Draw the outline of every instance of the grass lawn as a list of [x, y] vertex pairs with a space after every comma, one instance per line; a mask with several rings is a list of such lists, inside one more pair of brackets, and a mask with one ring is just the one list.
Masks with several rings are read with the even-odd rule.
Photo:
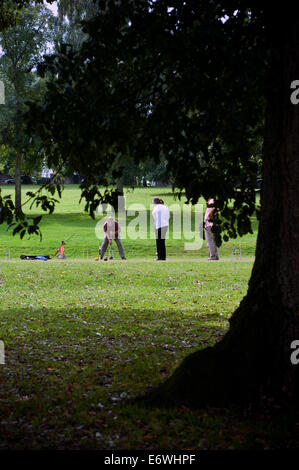
[[[145, 409], [129, 400], [145, 392], [168, 377], [185, 356], [218, 341], [227, 331], [229, 318], [246, 292], [253, 261], [255, 234], [227, 244], [220, 249], [221, 260], [215, 263], [206, 261], [207, 253], [206, 247], [194, 252], [185, 252], [181, 240], [168, 240], [167, 245], [169, 260], [165, 263], [154, 263], [155, 240], [124, 240], [128, 261], [115, 260], [107, 262], [82, 261], [82, 247], [90, 249], [90, 258], [96, 255], [99, 241], [94, 234], [95, 222], [82, 212], [78, 203], [79, 193], [77, 187], [67, 187], [56, 214], [43, 218], [43, 241], [12, 238], [4, 227], [0, 228], [2, 259], [0, 266], [0, 338], [5, 344], [5, 364], [0, 366], [0, 449], [218, 449], [254, 449], [298, 447], [296, 420], [287, 415], [254, 415], [248, 410], [241, 413], [236, 409], [190, 409], [185, 407]], [[53, 253], [61, 240], [75, 232], [67, 248], [67, 260], [22, 261], [17, 258], [22, 253]], [[157, 189], [136, 189], [127, 195], [127, 203], [142, 202], [148, 209]], [[232, 259], [231, 249], [241, 243], [243, 260]], [[157, 191], [169, 206], [173, 201], [167, 187]], [[12, 261], [3, 262], [4, 249], [11, 247]]]
[[[41, 242], [36, 236], [29, 239], [25, 236], [21, 244], [19, 237], [12, 237], [6, 226], [0, 226], [0, 260], [5, 258], [6, 249], [11, 249], [11, 257], [18, 258], [22, 254], [46, 254], [53, 255], [58, 247], [61, 241], [67, 239], [71, 234], [75, 234], [70, 241], [66, 249], [67, 256], [73, 259], [83, 259], [83, 249], [89, 250], [89, 257], [95, 257], [98, 253], [98, 247], [103, 238], [102, 222], [99, 221], [103, 216], [97, 215], [94, 221], [84, 212], [84, 201], [79, 204], [80, 194], [79, 186], [66, 184], [62, 200], [52, 215], [44, 215], [41, 225], [43, 238]], [[194, 236], [194, 209], [190, 229], [186, 224], [185, 229], [182, 223], [173, 235], [174, 218], [180, 214], [180, 208], [186, 206], [183, 200], [174, 199], [170, 188], [137, 188], [133, 191], [125, 189], [126, 205], [127, 209], [137, 210], [140, 205], [145, 209], [140, 213], [147, 221], [147, 228], [137, 227], [136, 240], [128, 237], [123, 240], [126, 255], [128, 259], [145, 258], [151, 260], [155, 255], [155, 243], [153, 230], [150, 237], [150, 225], [151, 215], [150, 206], [154, 195], [160, 196], [169, 207], [175, 209], [171, 214], [169, 236], [167, 243], [167, 254], [169, 258], [189, 259], [207, 258], [208, 252], [204, 241], [201, 249], [186, 251], [183, 243], [189, 241], [187, 237]], [[233, 247], [241, 247], [242, 258], [250, 258], [254, 257], [257, 226], [257, 222], [253, 218], [252, 223], [254, 233], [223, 244], [220, 250], [220, 256], [231, 260]], [[23, 201], [27, 200], [25, 193], [29, 190], [35, 190], [38, 186], [23, 186]], [[1, 186], [2, 194], [13, 194], [13, 187]], [[127, 220], [128, 225], [134, 221], [137, 214], [128, 215]], [[41, 213], [36, 210], [24, 210], [29, 214], [36, 215]], [[199, 203], [204, 204], [203, 199]]]

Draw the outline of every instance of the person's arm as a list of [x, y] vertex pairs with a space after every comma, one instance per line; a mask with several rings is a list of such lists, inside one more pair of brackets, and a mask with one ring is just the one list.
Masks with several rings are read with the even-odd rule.
[[169, 225], [170, 213], [168, 207], [164, 205], [162, 205], [162, 224], [163, 226], [167, 226]]
[[105, 235], [107, 239], [110, 246], [112, 246], [112, 240], [113, 239], [109, 238], [109, 236], [107, 231]]
[[113, 240], [109, 239], [109, 237], [107, 229], [107, 222], [106, 222], [103, 227], [105, 235], [105, 236], [107, 239], [110, 246], [112, 245], [112, 241]]

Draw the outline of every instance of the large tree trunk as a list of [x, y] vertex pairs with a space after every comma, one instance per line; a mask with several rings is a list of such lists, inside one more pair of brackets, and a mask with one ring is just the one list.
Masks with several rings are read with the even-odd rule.
[[123, 195], [123, 178], [122, 176], [118, 178], [117, 181], [117, 190], [119, 194], [119, 195]]
[[299, 393], [299, 367], [291, 363], [290, 357], [292, 352], [290, 345], [293, 340], [299, 340], [299, 105], [292, 105], [290, 98], [291, 92], [290, 85], [293, 80], [299, 79], [299, 17], [291, 12], [284, 25], [280, 22], [275, 34], [280, 35], [279, 42], [280, 50], [273, 44], [275, 54], [272, 63], [271, 81], [268, 88], [263, 164], [263, 185], [261, 195], [262, 206], [256, 250], [256, 257], [247, 294], [232, 317], [229, 330], [222, 340], [214, 346], [197, 352], [187, 357], [169, 379], [151, 394], [151, 402], [167, 403], [176, 402], [200, 406], [208, 404], [219, 406], [235, 403], [259, 401], [264, 397], [289, 400]]
[[117, 189], [119, 198], [118, 199], [118, 206], [117, 208], [118, 212], [124, 212], [125, 210], [125, 200], [123, 188], [123, 178], [122, 176], [117, 179]]
[[23, 154], [22, 151], [22, 134], [23, 120], [22, 115], [23, 111], [22, 107], [21, 90], [18, 81], [18, 74], [15, 66], [14, 75], [14, 82], [16, 97], [17, 106], [16, 113], [16, 136], [18, 140], [16, 152], [17, 153], [16, 157], [15, 178], [15, 212], [18, 217], [23, 218], [22, 204], [21, 191], [21, 174]]

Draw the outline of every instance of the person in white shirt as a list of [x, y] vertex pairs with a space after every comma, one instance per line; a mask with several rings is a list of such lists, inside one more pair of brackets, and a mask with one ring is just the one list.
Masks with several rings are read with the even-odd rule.
[[170, 214], [168, 208], [164, 204], [163, 200], [155, 196], [153, 200], [154, 208], [152, 214], [154, 219], [156, 234], [156, 242], [157, 254], [158, 258], [155, 261], [166, 260], [166, 251], [165, 240], [168, 227], [169, 223]]

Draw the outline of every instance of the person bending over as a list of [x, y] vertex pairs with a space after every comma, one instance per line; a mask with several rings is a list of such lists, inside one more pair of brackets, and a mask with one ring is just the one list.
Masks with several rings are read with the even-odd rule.
[[109, 216], [106, 221], [103, 227], [105, 235], [101, 249], [101, 253], [100, 260], [103, 259], [104, 256], [107, 249], [108, 245], [112, 246], [112, 240], [115, 240], [121, 259], [126, 260], [125, 256], [124, 251], [120, 237], [120, 232], [121, 230], [119, 222], [114, 219], [113, 217]]

